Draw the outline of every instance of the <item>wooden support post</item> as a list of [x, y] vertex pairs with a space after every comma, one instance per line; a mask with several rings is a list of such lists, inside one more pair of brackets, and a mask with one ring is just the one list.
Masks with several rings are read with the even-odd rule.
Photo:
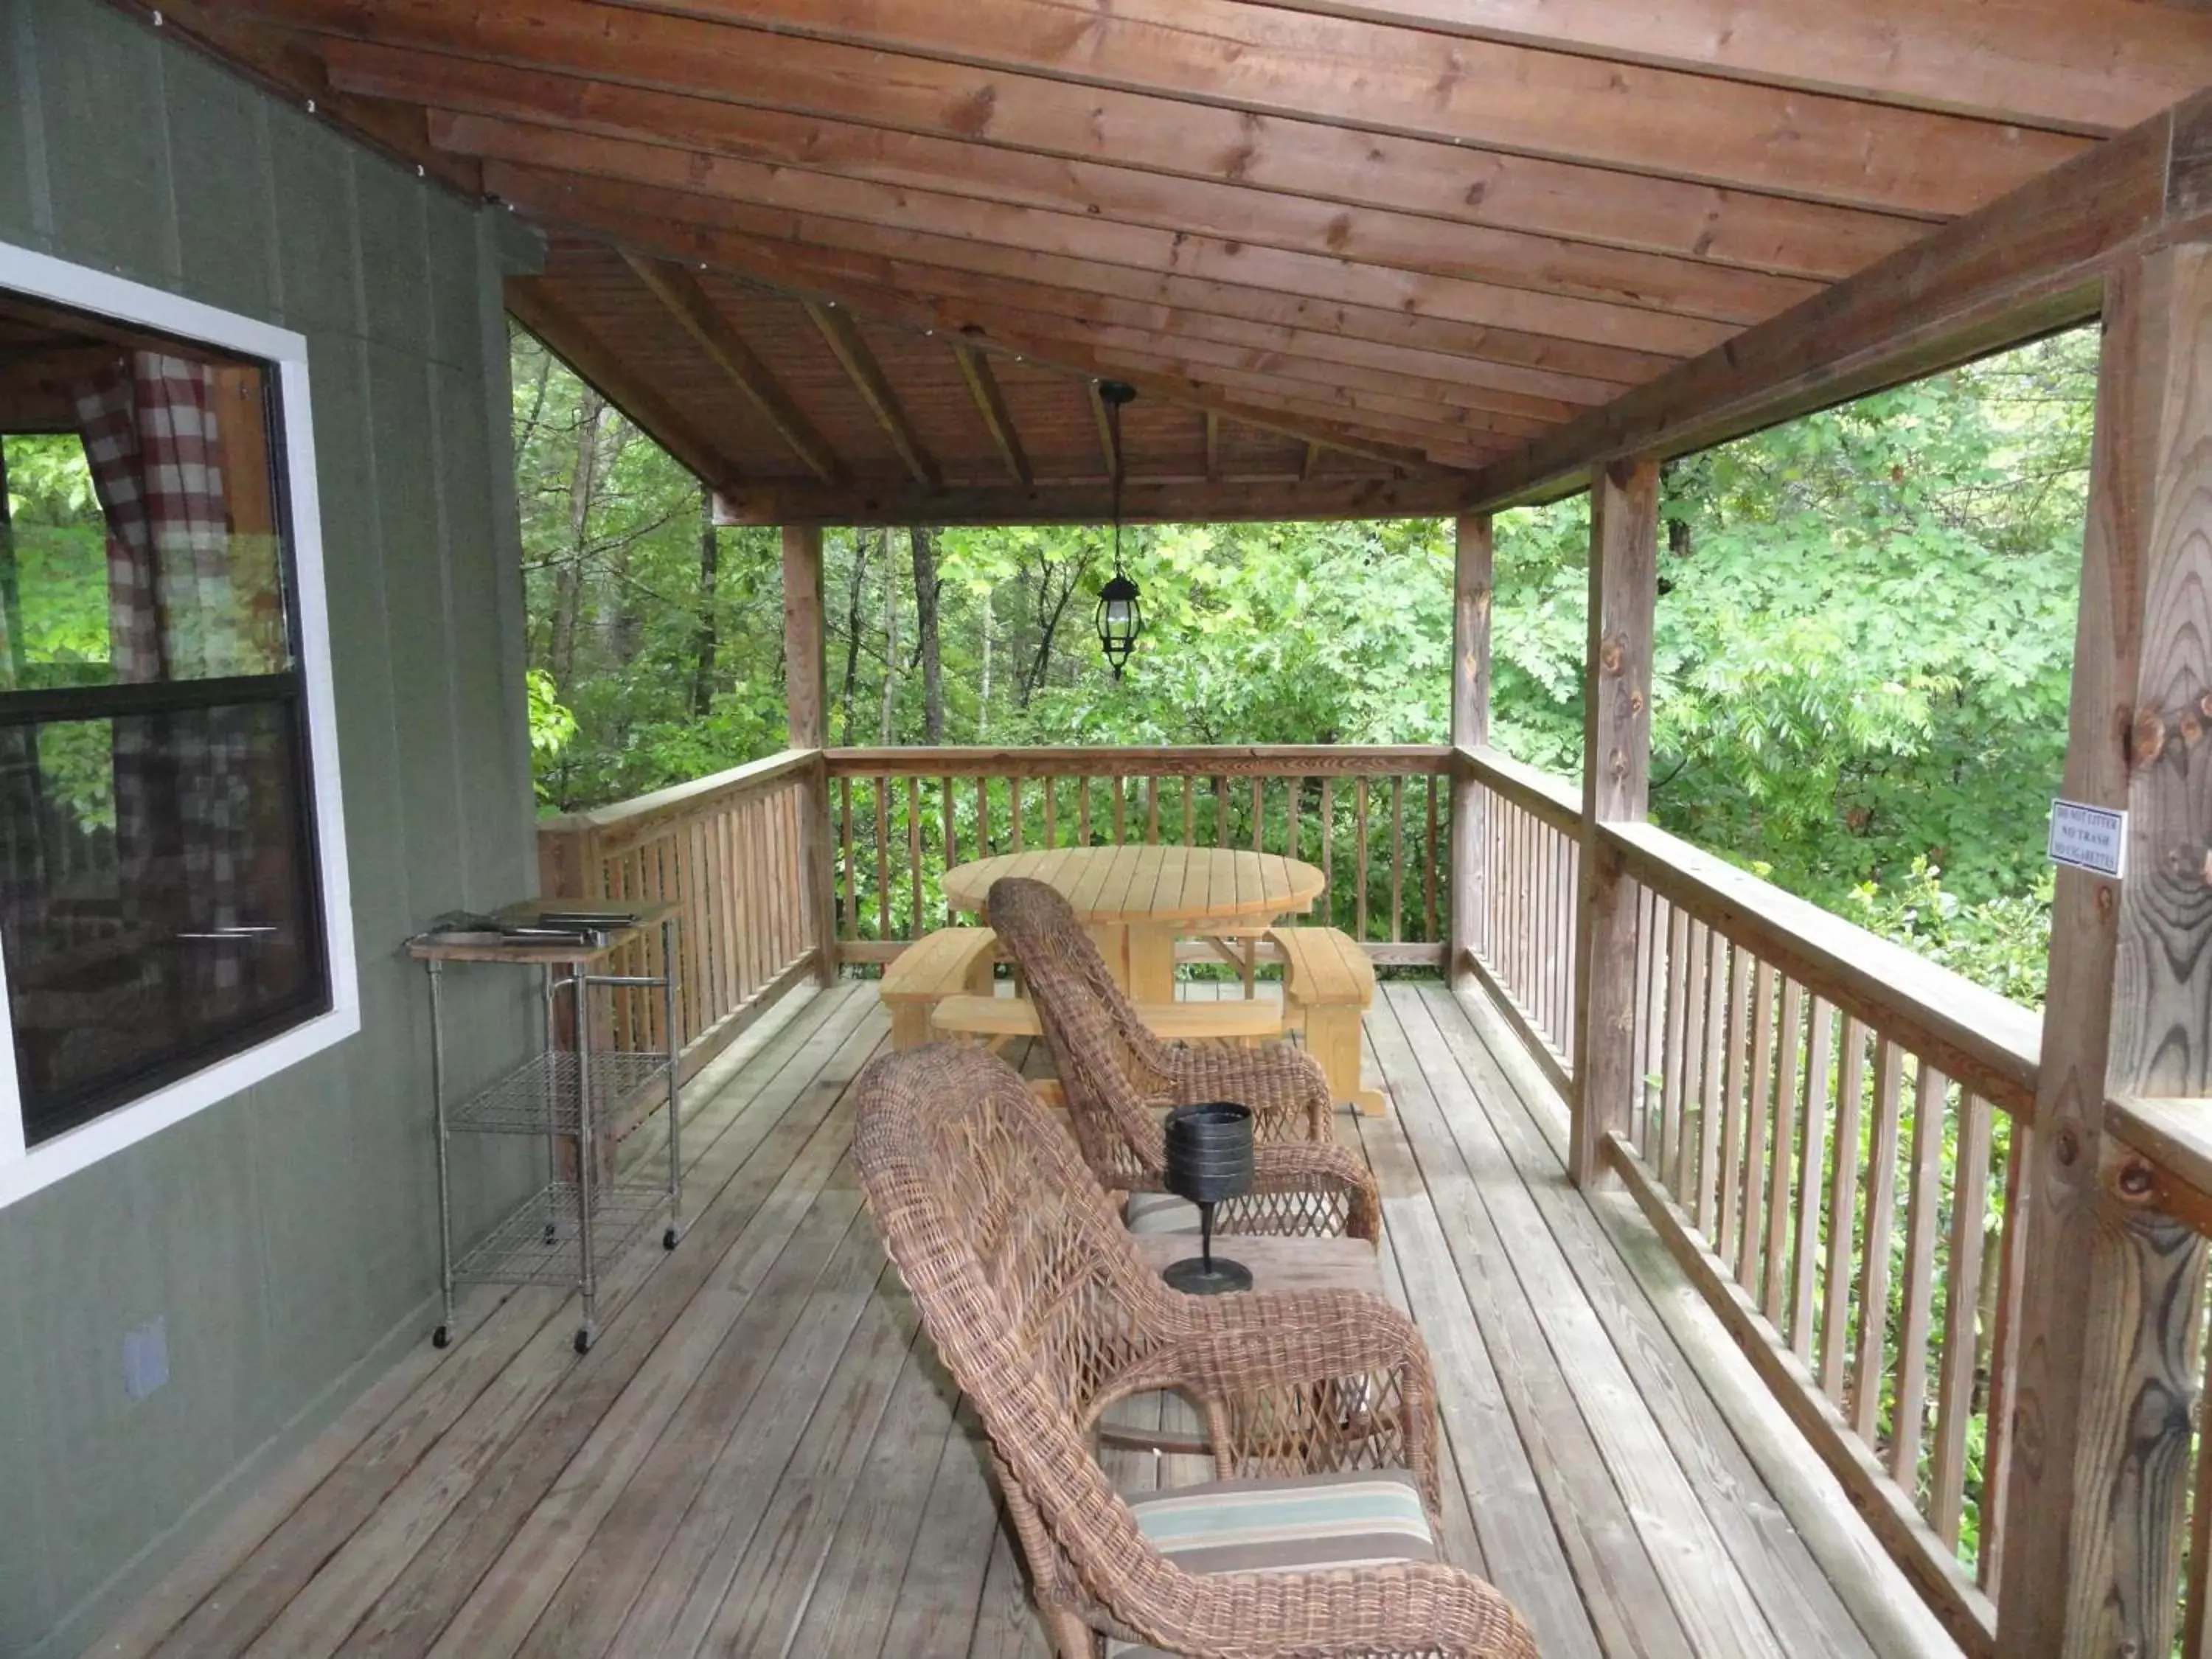
[[[789, 746], [821, 751], [825, 748], [827, 696], [822, 576], [822, 532], [817, 527], [786, 526], [783, 531], [783, 566], [786, 679]], [[810, 776], [803, 864], [810, 877], [805, 897], [817, 948], [816, 973], [820, 984], [833, 984], [837, 972], [836, 918], [827, 762], [817, 762]]]
[[[1491, 614], [1494, 578], [1494, 533], [1490, 515], [1463, 515], [1455, 521], [1455, 631], [1450, 740], [1455, 750], [1486, 745], [1490, 722]], [[1486, 795], [1456, 757], [1451, 769], [1450, 850], [1448, 868], [1450, 915], [1446, 976], [1456, 988], [1471, 988], [1474, 975], [1463, 959], [1480, 937], [1481, 919], [1487, 912], [1487, 884], [1493, 878], [1484, 856]]]
[[2110, 1097], [2212, 1095], [2212, 908], [2207, 906], [2207, 842], [2212, 842], [2212, 775], [2200, 743], [2212, 692], [2212, 249], [2185, 246], [2121, 267], [2109, 278], [2063, 794], [2129, 812], [2124, 872], [2117, 882], [2070, 868], [2058, 871], [2035, 1121], [2021, 1195], [2028, 1231], [1996, 1649], [2021, 1659], [2169, 1653], [2173, 1639], [2195, 1371], [2188, 1364], [2204, 1273], [2202, 1237], [2148, 1205], [2149, 1166], [2102, 1132]]
[[1601, 1151], [1608, 1132], [1628, 1128], [1638, 1073], [1633, 1031], [1637, 946], [1634, 894], [1619, 859], [1597, 832], [1604, 822], [1643, 820], [1648, 800], [1650, 720], [1650, 699], [1656, 573], [1658, 468], [1653, 460], [1621, 460], [1607, 465], [1593, 477], [1586, 663], [1583, 816], [1577, 920], [1570, 1172], [1577, 1185], [1589, 1185], [1607, 1168]]

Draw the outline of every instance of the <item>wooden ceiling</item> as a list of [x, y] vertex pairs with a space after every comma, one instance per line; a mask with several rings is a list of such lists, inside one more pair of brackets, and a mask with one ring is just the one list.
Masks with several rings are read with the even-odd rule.
[[2130, 0], [191, 0], [162, 7], [169, 24], [461, 191], [502, 199], [550, 234], [544, 274], [514, 284], [515, 313], [723, 494], [736, 520], [949, 522], [1103, 517], [1112, 458], [1093, 384], [1102, 375], [1135, 385], [1121, 459], [1131, 517], [1282, 517], [1449, 511], [1603, 423], [1620, 400], [1724, 369], [1743, 331], [1803, 307], [2212, 83], [2212, 15]]

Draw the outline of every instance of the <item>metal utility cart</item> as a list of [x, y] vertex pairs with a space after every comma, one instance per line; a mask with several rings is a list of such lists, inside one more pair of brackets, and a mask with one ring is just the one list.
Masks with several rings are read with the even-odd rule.
[[[671, 904], [605, 907], [535, 902], [508, 907], [475, 927], [423, 933], [408, 941], [408, 951], [427, 967], [431, 1004], [443, 1316], [432, 1340], [442, 1348], [453, 1338], [455, 1285], [463, 1283], [574, 1285], [580, 1295], [582, 1319], [574, 1343], [580, 1354], [597, 1339], [597, 1291], [603, 1269], [665, 1212], [664, 1249], [672, 1249], [683, 1233], [677, 1003], [678, 917]], [[546, 1046], [543, 1051], [457, 1106], [447, 1102], [441, 979], [450, 963], [491, 963], [537, 968], [543, 975]], [[458, 1261], [453, 1254], [449, 1138], [456, 1133], [541, 1136], [547, 1157], [545, 1182]], [[665, 1184], [618, 1181], [612, 1171], [612, 1117], [665, 1083], [667, 1158]], [[658, 988], [665, 1048], [595, 1047], [592, 992]], [[662, 973], [635, 975], [607, 971], [612, 957], [657, 927], [660, 933]], [[574, 1048], [556, 1047], [556, 1011], [565, 994]], [[621, 1022], [608, 1020], [599, 1029], [621, 1031]]]

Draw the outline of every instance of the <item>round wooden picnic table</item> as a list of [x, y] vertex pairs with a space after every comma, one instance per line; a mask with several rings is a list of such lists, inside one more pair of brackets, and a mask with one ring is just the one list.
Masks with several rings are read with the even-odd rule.
[[1090, 930], [1118, 982], [1141, 1005], [1174, 1000], [1175, 943], [1183, 935], [1253, 940], [1282, 916], [1309, 910], [1325, 886], [1322, 872], [1313, 866], [1275, 854], [1145, 844], [1115, 847], [1055, 848], [1002, 855], [959, 865], [945, 873], [942, 890], [950, 906], [982, 915], [992, 884], [1006, 876], [1024, 876], [1046, 882], [1060, 890]]

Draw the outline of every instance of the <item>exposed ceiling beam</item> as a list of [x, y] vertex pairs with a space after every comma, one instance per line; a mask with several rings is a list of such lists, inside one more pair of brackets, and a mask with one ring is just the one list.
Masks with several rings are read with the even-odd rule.
[[349, 82], [410, 94], [447, 112], [558, 127], [584, 136], [659, 146], [986, 202], [1177, 233], [1198, 226], [1218, 239], [1292, 252], [1322, 249], [1346, 261], [1681, 313], [1737, 325], [1765, 319], [1814, 292], [1814, 282], [1661, 254], [1324, 200], [1208, 179], [1170, 177], [1127, 166], [1048, 156], [965, 140], [892, 132], [856, 123], [617, 86], [594, 86], [582, 100], [574, 77], [491, 64], [335, 44], [334, 58], [349, 69]]
[[[732, 270], [795, 294], [829, 296], [911, 326], [991, 334], [971, 319], [942, 315], [926, 301], [902, 296], [878, 304], [877, 292], [817, 280], [811, 271], [781, 260], [774, 246], [705, 226], [678, 224], [648, 215], [626, 216], [605, 207], [580, 220], [571, 210], [570, 179], [500, 165], [495, 190], [541, 219], [577, 225], [596, 235], [614, 235], [633, 246]], [[1429, 453], [1395, 421], [1376, 427], [1348, 425], [1318, 408], [1290, 402], [1291, 409], [1261, 409], [1194, 380], [1127, 372], [1094, 350], [1068, 343], [1027, 342], [1001, 331], [988, 343], [1077, 375], [1125, 379], [1149, 394], [1197, 410], [1211, 408], [1244, 425], [1304, 440], [1318, 435], [1340, 450], [1396, 467], [1419, 470], [1433, 464], [1465, 468], [1484, 464], [1492, 455], [1449, 446], [1440, 453]]]
[[655, 0], [654, 9], [726, 23], [1276, 115], [1335, 123], [1352, 129], [1451, 139], [1570, 161], [1886, 210], [1948, 216], [1970, 210], [2083, 149], [2078, 137], [1529, 48], [1279, 10], [1240, 0], [1134, 0], [1072, 7], [1060, 0], [967, 0], [957, 8], [905, 0], [826, 10], [813, 0]]
[[[1032, 486], [955, 486], [937, 493], [856, 483], [837, 488], [807, 483], [748, 485], [718, 498], [718, 521], [725, 524], [878, 526], [1106, 522], [1114, 510], [1111, 488], [1102, 482]], [[1348, 477], [1331, 472], [1305, 482], [1289, 477], [1262, 482], [1127, 479], [1122, 488], [1122, 515], [1127, 522], [1324, 520], [1353, 518], [1447, 516], [1461, 510], [1466, 480], [1456, 474], [1399, 478]]]
[[1471, 366], [1453, 373], [1541, 394], [1585, 400], [1595, 386], [1607, 395], [1656, 376], [1680, 358], [1480, 325], [1380, 306], [1352, 306], [1166, 271], [1146, 270], [979, 243], [966, 238], [808, 216], [693, 194], [501, 162], [486, 166], [487, 189], [568, 223], [632, 240], [638, 227], [679, 228], [687, 235], [732, 232], [753, 243], [793, 247], [878, 271], [880, 286], [903, 287], [920, 267], [949, 270], [1071, 293], [1158, 305], [1270, 326], [1291, 327], [1466, 359]]
[[794, 403], [765, 364], [750, 349], [690, 271], [668, 261], [625, 254], [626, 262], [715, 366], [746, 396], [796, 456], [823, 482], [836, 482], [846, 475], [841, 459]]
[[1267, 0], [1276, 6], [1820, 92], [2101, 136], [2128, 128], [2212, 82], [2212, 19], [2151, 11], [2137, 0], [2018, 0], [2000, 9], [1962, 0], [1867, 0], [1809, 7], [1792, 0], [1670, 0], [1663, 6], [1624, 6], [1607, 0]]
[[1700, 353], [1736, 331], [1729, 325], [1681, 313], [1353, 263], [1323, 254], [1258, 246], [1208, 235], [1127, 225], [1085, 216], [997, 205], [962, 198], [488, 118], [432, 112], [433, 141], [459, 154], [699, 195], [702, 199], [941, 234], [1152, 271], [1175, 270], [1309, 298], [1405, 310], [1487, 326], [1675, 356]]
[[1572, 422], [1482, 472], [1478, 506], [1487, 509], [1562, 493], [1586, 479], [1589, 468], [1626, 455], [1676, 455], [1951, 366], [2096, 314], [2104, 274], [2118, 264], [2170, 243], [2212, 238], [2212, 93], [2203, 94], [2104, 145], [1711, 353]]
[[631, 88], [866, 122], [880, 127], [1374, 208], [1824, 280], [1850, 273], [1920, 234], [1918, 219], [1556, 161], [1447, 140], [1389, 136], [1097, 87], [1072, 98], [1062, 83], [969, 64], [884, 55], [831, 41], [739, 33], [695, 20], [579, 3], [522, 18], [485, 8], [455, 8], [438, 0], [390, 0], [370, 14], [342, 0], [252, 0], [306, 25], [339, 32], [321, 43], [336, 83], [448, 106], [479, 82], [459, 57], [511, 69], [547, 68], [569, 76], [558, 102], [563, 124], [617, 136], [646, 137]]
[[807, 313], [916, 483], [929, 489], [942, 487], [942, 473], [914, 428], [905, 410], [849, 313], [838, 308], [835, 301], [805, 301]]
[[568, 307], [543, 278], [510, 276], [504, 283], [506, 308], [546, 346], [703, 483], [718, 490], [733, 487], [741, 476], [739, 468], [659, 392], [636, 376], [634, 368]]
[[972, 348], [955, 342], [951, 348], [981, 417], [1014, 484], [1026, 486], [1034, 482], [1032, 471], [988, 356]]

